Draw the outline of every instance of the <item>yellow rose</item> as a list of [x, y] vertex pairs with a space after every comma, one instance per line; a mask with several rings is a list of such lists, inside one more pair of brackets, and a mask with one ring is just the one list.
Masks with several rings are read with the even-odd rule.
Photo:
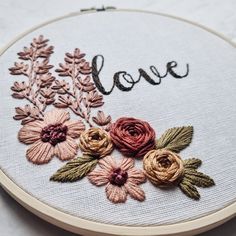
[[111, 139], [108, 133], [103, 130], [99, 128], [90, 128], [82, 133], [80, 136], [80, 141], [79, 146], [82, 152], [85, 154], [98, 157], [100, 158], [105, 156], [111, 153], [113, 149], [113, 145], [111, 141]]
[[152, 150], [147, 153], [144, 157], [143, 162], [143, 167], [147, 176], [153, 184], [162, 187], [169, 186], [174, 184], [180, 179], [183, 174], [184, 169], [183, 162], [179, 155], [171, 151], [164, 149], [160, 149], [156, 150]]

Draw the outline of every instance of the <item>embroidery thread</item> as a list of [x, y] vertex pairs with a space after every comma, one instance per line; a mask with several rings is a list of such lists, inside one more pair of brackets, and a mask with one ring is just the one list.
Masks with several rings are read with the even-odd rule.
[[155, 186], [160, 187], [171, 187], [178, 186], [182, 191], [186, 195], [191, 198], [195, 200], [200, 200], [200, 194], [195, 186], [202, 187], [210, 187], [215, 185], [214, 180], [208, 176], [195, 170], [201, 165], [201, 160], [193, 158], [189, 159], [183, 161], [177, 153], [178, 153], [185, 148], [191, 143], [193, 134], [193, 126], [188, 126], [186, 127], [175, 127], [167, 130], [157, 141], [157, 145], [155, 150], [151, 150], [144, 156], [143, 161], [143, 166], [145, 173], [147, 177]]
[[125, 117], [119, 119], [113, 124], [111, 126], [110, 134], [113, 142], [118, 150], [125, 155], [128, 156], [140, 158], [144, 156], [147, 152], [155, 148], [155, 132], [147, 122], [138, 119]]
[[[139, 76], [136, 81], [125, 71], [119, 71], [114, 74], [112, 88], [107, 92], [101, 82], [99, 75], [104, 65], [104, 56], [96, 55], [92, 60], [92, 68], [84, 55], [77, 47], [73, 53], [66, 53], [64, 60], [56, 71], [59, 76], [66, 79], [56, 79], [50, 71], [54, 67], [48, 63], [53, 51], [53, 46], [48, 46], [48, 40], [41, 35], [33, 40], [29, 47], [24, 47], [23, 51], [18, 53], [19, 62], [15, 62], [14, 66], [9, 69], [11, 74], [24, 76], [26, 80], [14, 82], [11, 88], [13, 98], [27, 100], [28, 104], [22, 107], [16, 107], [14, 120], [20, 120], [23, 127], [19, 130], [18, 137], [19, 141], [30, 146], [26, 152], [27, 159], [34, 164], [46, 164], [55, 156], [63, 161], [70, 160], [53, 174], [49, 180], [56, 182], [72, 182], [77, 181], [87, 176], [90, 182], [97, 186], [106, 185], [105, 189], [108, 200], [114, 203], [124, 203], [127, 199], [127, 195], [136, 200], [145, 201], [145, 192], [138, 186], [145, 182], [146, 178], [157, 187], [179, 187], [185, 195], [196, 200], [200, 200], [200, 195], [196, 187], [210, 187], [215, 184], [214, 179], [196, 170], [202, 163], [200, 159], [193, 158], [184, 160], [180, 157], [179, 152], [190, 145], [193, 135], [193, 126], [175, 127], [167, 130], [160, 138], [156, 140], [156, 132], [147, 122], [130, 117], [122, 117], [113, 123], [110, 115], [106, 115], [100, 109], [95, 116], [92, 111], [104, 105], [103, 96], [111, 93], [115, 87], [123, 91], [129, 91], [143, 78], [152, 85], [159, 85], [165, 77], [169, 74], [176, 79], [181, 79], [188, 76], [190, 66], [186, 63], [186, 73], [182, 75], [177, 74], [174, 70], [178, 65], [176, 61], [171, 61], [166, 64], [166, 72], [162, 76], [155, 66], [150, 66], [150, 71], [158, 80], [154, 80], [144, 69], [138, 68]], [[114, 158], [109, 156], [115, 148], [125, 155], [119, 165]], [[134, 169], [134, 162], [136, 158], [143, 159], [143, 170]], [[82, 120], [70, 121], [70, 114], [68, 109]], [[76, 158], [78, 149], [82, 150], [83, 156]], [[48, 111], [47, 107], [51, 105], [57, 108]], [[130, 85], [123, 85], [122, 80]], [[100, 169], [95, 168], [100, 165]]]
[[[84, 59], [85, 55], [77, 47], [72, 54], [66, 52], [65, 63], [59, 63], [60, 68], [56, 70], [59, 76], [69, 77], [72, 82], [71, 84], [65, 80], [59, 81], [48, 71], [54, 67], [49, 64], [50, 57], [53, 52], [53, 46], [48, 46], [49, 40], [40, 35], [38, 38], [34, 38], [29, 47], [24, 47], [23, 51], [18, 53], [20, 62], [16, 62], [9, 70], [12, 75], [24, 75], [29, 81], [16, 81], [11, 88], [13, 92], [12, 97], [19, 99], [26, 99], [29, 103], [22, 107], [15, 107], [16, 114], [13, 118], [16, 120], [21, 120], [21, 124], [25, 126], [19, 132], [18, 137], [21, 142], [33, 145], [26, 151], [26, 156], [28, 160], [36, 164], [44, 164], [50, 161], [53, 155], [57, 156], [62, 160], [67, 160], [75, 157], [77, 152], [78, 146], [73, 139], [77, 139], [82, 131], [86, 129], [82, 121], [71, 122], [66, 125], [62, 122], [57, 123], [53, 121], [62, 119], [62, 114], [57, 109], [47, 113], [46, 109], [49, 105], [53, 105], [57, 108], [64, 109], [68, 108], [81, 118], [91, 127], [94, 125], [91, 122], [91, 109], [99, 107], [103, 105], [103, 96], [99, 94], [89, 75], [91, 74], [91, 68], [88, 62]], [[104, 129], [109, 130], [111, 119], [109, 115], [105, 123], [101, 123], [101, 118], [105, 118], [105, 114], [100, 112], [97, 120], [93, 116], [94, 123]], [[65, 117], [70, 116], [67, 111]], [[52, 123], [47, 123], [49, 118]], [[56, 116], [52, 120], [52, 114]], [[75, 130], [72, 135], [71, 130]], [[78, 132], [75, 136], [75, 131]]]
[[169, 129], [157, 140], [157, 149], [159, 149], [164, 148], [174, 152], [178, 153], [183, 149], [187, 147], [191, 142], [193, 134], [193, 128], [192, 126], [188, 126], [186, 127], [177, 127]]
[[[108, 91], [107, 92], [103, 85], [99, 76], [104, 66], [104, 59], [103, 55], [97, 55], [93, 57], [92, 62], [92, 77], [95, 85], [98, 89], [103, 95], [107, 95], [111, 94], [115, 87], [122, 91], [127, 92], [132, 90], [135, 84], [136, 84], [143, 78], [149, 83], [153, 85], [157, 85], [161, 84], [163, 78], [164, 78], [169, 74], [176, 79], [181, 79], [187, 77], [189, 73], [189, 64], [186, 64], [186, 73], [183, 75], [179, 75], [172, 69], [177, 67], [178, 63], [175, 61], [171, 61], [166, 64], [166, 72], [164, 75], [160, 75], [160, 74], [155, 66], [150, 66], [150, 70], [153, 75], [159, 79], [156, 81], [149, 75], [148, 75], [146, 71], [141, 68], [138, 69], [139, 73], [139, 76], [137, 80], [134, 80], [132, 76], [128, 73], [125, 71], [119, 71], [113, 74], [113, 84], [110, 90]], [[129, 84], [129, 86], [122, 83], [122, 79]]]
[[108, 133], [103, 130], [99, 128], [94, 128], [94, 127], [85, 131], [81, 134], [80, 139], [79, 146], [81, 151], [85, 154], [93, 156], [99, 158], [105, 157], [113, 151], [113, 144], [110, 137]]
[[61, 63], [59, 64], [60, 68], [56, 69], [56, 71], [60, 77], [69, 77], [71, 80], [71, 85], [64, 80], [63, 79], [61, 83], [58, 79], [56, 82], [56, 86], [53, 87], [56, 91], [58, 95], [58, 101], [54, 103], [54, 106], [61, 108], [62, 107], [71, 109], [75, 114], [79, 116], [86, 121], [90, 127], [94, 126], [90, 123], [91, 108], [96, 108], [101, 106], [104, 104], [102, 95], [99, 95], [89, 75], [91, 72], [91, 68], [88, 62], [84, 58], [85, 54], [81, 52], [77, 47], [73, 53], [65, 53], [65, 60], [64, 64]]
[[53, 52], [53, 46], [48, 46], [48, 39], [44, 39], [44, 38], [41, 34], [38, 38], [34, 38], [32, 42], [29, 47], [24, 47], [23, 51], [19, 52], [17, 57], [22, 61], [18, 62], [14, 62], [14, 66], [9, 69], [11, 75], [20, 75], [24, 76], [29, 80], [18, 82], [17, 80], [11, 88], [13, 92], [12, 97], [18, 99], [26, 99], [30, 104], [25, 105], [25, 107], [15, 107], [16, 114], [14, 117], [15, 120], [22, 120], [21, 124], [23, 125], [32, 121], [38, 120], [42, 120], [44, 116], [44, 112], [47, 106], [53, 103], [55, 94], [51, 89], [52, 84], [55, 79], [49, 71], [54, 66], [49, 64], [50, 57]]
[[165, 149], [158, 149], [156, 150], [152, 150], [147, 153], [144, 157], [143, 161], [143, 165], [146, 175], [153, 184], [159, 187], [168, 187], [174, 185], [179, 179], [183, 175], [184, 169], [183, 161], [182, 160], [179, 155], [175, 153]]
[[26, 156], [28, 160], [36, 164], [43, 164], [47, 163], [55, 156], [56, 156], [63, 161], [71, 159], [75, 157], [77, 153], [78, 146], [75, 141], [85, 129], [84, 124], [80, 121], [69, 121], [70, 117], [68, 112], [56, 109], [45, 113], [43, 120], [38, 121], [38, 120], [30, 122], [24, 125], [20, 130], [18, 134], [18, 138], [20, 142], [31, 145], [27, 151]]
[[141, 201], [145, 201], [145, 194], [143, 190], [138, 186], [146, 181], [144, 173], [140, 170], [134, 169], [134, 160], [130, 158], [123, 158], [120, 164], [117, 164], [114, 158], [110, 156], [108, 156], [98, 161], [98, 163], [101, 169], [92, 171], [88, 176], [89, 181], [93, 184], [97, 186], [101, 186], [106, 185], [105, 189], [108, 200], [114, 203], [124, 203], [127, 199], [127, 195], [136, 200]]
[[59, 169], [50, 179], [51, 181], [64, 182], [74, 182], [78, 180], [83, 178], [85, 176], [96, 167], [98, 161], [99, 160], [91, 156], [86, 155], [82, 155], [84, 156], [75, 159], [66, 163], [66, 165]]
[[96, 167], [98, 160], [110, 154], [113, 150], [113, 145], [110, 137], [108, 133], [102, 129], [93, 127], [83, 132], [80, 136], [79, 145], [80, 149], [83, 153], [83, 156], [72, 161], [64, 166], [58, 170], [56, 172], [50, 179], [51, 180], [61, 182], [72, 182], [80, 179], [86, 176], [92, 169]]
[[190, 159], [184, 160], [184, 176], [179, 185], [180, 188], [183, 192], [185, 194], [189, 197], [193, 199], [198, 200], [200, 199], [200, 195], [196, 187], [195, 186], [204, 188], [214, 186], [215, 184], [214, 180], [210, 177], [196, 170], [202, 163], [200, 159], [192, 158]]

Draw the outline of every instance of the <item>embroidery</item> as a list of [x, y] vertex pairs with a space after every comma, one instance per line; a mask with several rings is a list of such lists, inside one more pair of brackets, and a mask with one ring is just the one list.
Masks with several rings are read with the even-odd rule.
[[[126, 201], [128, 195], [135, 200], [145, 201], [145, 192], [138, 186], [148, 180], [157, 187], [179, 187], [185, 195], [196, 200], [200, 199], [200, 195], [196, 187], [209, 187], [215, 184], [213, 179], [196, 170], [201, 164], [201, 160], [194, 158], [182, 160], [178, 153], [191, 143], [193, 135], [193, 126], [169, 128], [157, 141], [154, 129], [145, 121], [129, 117], [123, 117], [112, 123], [111, 117], [100, 110], [94, 116], [93, 111], [104, 105], [103, 96], [111, 93], [115, 87], [123, 91], [130, 91], [142, 78], [152, 85], [159, 85], [168, 74], [177, 79], [188, 77], [190, 65], [186, 64], [186, 73], [182, 75], [177, 74], [174, 70], [178, 65], [175, 61], [167, 62], [166, 71], [162, 76], [155, 66], [150, 66], [150, 71], [156, 77], [155, 81], [145, 70], [138, 68], [139, 76], [136, 81], [125, 71], [119, 71], [114, 74], [112, 88], [107, 92], [100, 81], [99, 75], [104, 65], [104, 56], [96, 55], [92, 60], [92, 68], [84, 55], [77, 47], [73, 53], [65, 53], [64, 63], [59, 63], [59, 68], [55, 70], [58, 76], [66, 79], [58, 79], [49, 71], [54, 67], [48, 63], [54, 47], [48, 45], [48, 40], [41, 36], [33, 40], [29, 47], [24, 47], [23, 51], [18, 53], [20, 61], [15, 63], [13, 67], [9, 69], [12, 75], [21, 75], [27, 79], [23, 81], [16, 81], [11, 88], [13, 98], [24, 99], [29, 102], [22, 107], [16, 107], [14, 120], [20, 120], [23, 127], [19, 130], [18, 137], [19, 141], [30, 146], [26, 152], [27, 159], [34, 164], [42, 164], [47, 163], [55, 156], [62, 160], [70, 160], [52, 175], [49, 180], [59, 182], [74, 182], [87, 176], [90, 182], [97, 186], [106, 185], [105, 189], [108, 200], [114, 203], [122, 203]], [[110, 155], [115, 148], [125, 156], [119, 165]], [[135, 169], [134, 164], [137, 158], [141, 159], [144, 171]], [[82, 120], [71, 121], [69, 111], [72, 112]], [[83, 153], [81, 157], [75, 158], [79, 149]], [[47, 109], [49, 105], [56, 107], [49, 111]], [[129, 86], [122, 84], [123, 79]], [[98, 163], [99, 169], [95, 169]]]
[[53, 156], [57, 156], [62, 161], [71, 159], [75, 157], [77, 153], [78, 146], [74, 139], [79, 137], [81, 133], [85, 130], [84, 124], [80, 121], [69, 121], [70, 117], [68, 112], [56, 109], [45, 113], [43, 120], [38, 121], [38, 120], [30, 122], [24, 125], [20, 130], [18, 134], [18, 137], [20, 141], [26, 144], [32, 144], [26, 152], [26, 156], [28, 160], [36, 164], [43, 164], [47, 163], [51, 160]]
[[92, 117], [93, 122], [104, 129], [104, 130], [109, 131], [110, 129], [110, 128], [112, 121], [111, 116], [109, 115], [106, 117], [103, 111], [98, 111], [97, 114], [97, 116]]
[[[13, 92], [12, 97], [19, 99], [26, 99], [29, 103], [22, 107], [15, 107], [16, 114], [13, 118], [16, 120], [21, 120], [21, 124], [25, 126], [19, 132], [18, 137], [21, 142], [32, 145], [27, 151], [26, 156], [28, 160], [36, 164], [44, 164], [50, 161], [53, 155], [57, 156], [60, 160], [66, 160], [74, 158], [77, 152], [78, 144], [73, 140], [79, 138], [81, 132], [85, 130], [85, 126], [82, 121], [67, 121], [69, 118], [69, 113], [64, 111], [53, 110], [47, 113], [46, 110], [49, 105], [53, 105], [57, 108], [70, 109], [91, 127], [93, 126], [91, 119], [91, 109], [100, 107], [104, 104], [103, 100], [103, 96], [99, 94], [89, 75], [91, 74], [91, 68], [88, 62], [84, 59], [85, 55], [77, 47], [72, 54], [66, 53], [64, 64], [60, 63], [60, 68], [55, 71], [61, 76], [71, 78], [71, 83], [65, 80], [58, 80], [48, 71], [54, 67], [49, 64], [50, 57], [53, 52], [53, 46], [48, 46], [48, 40], [41, 35], [33, 40], [29, 47], [24, 47], [23, 51], [18, 53], [20, 61], [15, 63], [13, 67], [9, 69], [12, 75], [22, 75], [26, 77], [28, 81], [15, 82], [11, 89]], [[106, 130], [110, 130], [111, 116], [105, 117], [105, 113], [98, 111], [98, 117], [93, 117], [94, 123]]]
[[66, 163], [66, 165], [59, 169], [50, 179], [51, 181], [64, 182], [74, 182], [81, 179], [85, 176], [96, 167], [98, 161], [99, 160], [91, 156], [86, 155], [82, 155], [84, 156], [72, 160]]
[[105, 157], [113, 151], [113, 145], [110, 137], [108, 133], [102, 129], [93, 127], [83, 132], [80, 136], [79, 145], [80, 149], [83, 153], [83, 156], [72, 161], [68, 163], [57, 171], [50, 179], [51, 180], [61, 182], [72, 182], [80, 179], [87, 175], [92, 169], [94, 169], [99, 159]]
[[69, 77], [71, 80], [71, 85], [64, 80], [60, 82], [59, 80], [55, 81], [56, 85], [52, 87], [57, 92], [58, 96], [57, 102], [54, 103], [54, 106], [61, 108], [68, 108], [72, 110], [75, 114], [79, 116], [83, 119], [88, 123], [91, 128], [93, 125], [91, 122], [91, 109], [94, 108], [100, 107], [104, 104], [103, 100], [103, 96], [99, 94], [96, 90], [96, 88], [89, 75], [91, 72], [91, 68], [88, 62], [84, 58], [85, 54], [81, 52], [77, 47], [73, 53], [66, 53], [65, 58], [64, 64], [61, 63], [59, 64], [60, 68], [55, 70], [59, 76], [65, 77]]
[[181, 160], [180, 156], [175, 153], [168, 150], [163, 149], [160, 149], [156, 150], [152, 150], [147, 153], [144, 157], [143, 162], [143, 166], [147, 176], [152, 183], [157, 186], [162, 187], [170, 186], [176, 183], [176, 182], [183, 174], [184, 169], [183, 165], [183, 161]]
[[214, 180], [208, 176], [195, 170], [201, 165], [201, 160], [193, 158], [189, 159], [183, 161], [177, 153], [184, 149], [191, 143], [193, 134], [193, 126], [188, 126], [186, 127], [177, 127], [169, 129], [163, 134], [157, 142], [156, 150], [151, 150], [144, 156], [143, 161], [143, 166], [145, 173], [147, 177], [155, 186], [160, 187], [170, 187], [179, 186], [183, 193], [189, 197], [196, 200], [200, 200], [200, 195], [195, 186], [202, 187], [209, 187], [215, 185]]
[[[99, 76], [103, 68], [104, 64], [104, 57], [101, 55], [96, 55], [92, 60], [92, 75], [95, 85], [102, 94], [107, 95], [111, 94], [115, 86], [116, 87], [122, 91], [131, 91], [134, 86], [137, 83], [143, 78], [149, 83], [153, 85], [157, 85], [161, 84], [163, 78], [164, 78], [169, 74], [176, 79], [181, 79], [187, 77], [189, 73], [189, 64], [186, 64], [186, 73], [183, 75], [179, 75], [172, 69], [178, 66], [178, 63], [175, 61], [168, 62], [166, 65], [166, 72], [164, 75], [160, 75], [160, 74], [155, 66], [150, 66], [150, 70], [155, 77], [159, 80], [156, 81], [149, 76], [146, 71], [145, 72], [142, 68], [138, 69], [139, 73], [139, 76], [137, 80], [134, 80], [132, 76], [128, 73], [125, 71], [119, 71], [115, 73], [114, 72], [113, 80], [113, 84], [110, 90], [108, 92], [103, 86]], [[129, 86], [125, 86], [122, 82], [122, 78], [127, 84], [128, 82]]]
[[175, 152], [179, 153], [182, 149], [186, 148], [191, 142], [193, 134], [193, 128], [192, 126], [189, 126], [185, 127], [177, 127], [169, 129], [161, 136], [159, 140], [157, 140], [157, 147], [158, 149], [165, 148], [174, 152]]
[[124, 203], [127, 199], [127, 195], [136, 200], [141, 201], [145, 201], [145, 194], [143, 190], [138, 186], [146, 181], [144, 173], [140, 170], [134, 169], [134, 160], [130, 158], [124, 158], [119, 165], [118, 165], [113, 157], [107, 156], [99, 161], [100, 170], [95, 170], [91, 172], [88, 176], [89, 181], [93, 184], [97, 186], [101, 186], [106, 185], [105, 189], [106, 195], [109, 200], [114, 203]]
[[118, 150], [122, 153], [127, 156], [131, 156], [139, 158], [144, 156], [147, 152], [155, 148], [155, 132], [147, 122], [132, 118], [128, 118], [124, 117], [126, 118], [121, 118], [116, 121], [111, 127], [110, 134], [113, 142]]
[[188, 159], [184, 161], [184, 176], [179, 185], [180, 188], [183, 192], [185, 194], [189, 197], [195, 199], [195, 200], [199, 200], [200, 199], [200, 195], [196, 187], [194, 186], [201, 187], [209, 187], [215, 185], [215, 183], [213, 179], [206, 175], [202, 173], [197, 171], [196, 169], [200, 166], [202, 162], [198, 159], [192, 158], [193, 159]]
[[54, 66], [49, 64], [50, 57], [53, 52], [53, 46], [48, 46], [48, 39], [44, 39], [42, 35], [37, 38], [34, 38], [32, 43], [31, 43], [30, 47], [24, 47], [23, 51], [18, 53], [19, 58], [22, 62], [15, 62], [14, 67], [9, 68], [11, 75], [21, 75], [26, 77], [27, 81], [18, 82], [14, 82], [14, 85], [10, 88], [13, 92], [12, 97], [19, 99], [25, 99], [31, 104], [28, 104], [24, 107], [16, 107], [16, 114], [13, 119], [20, 120], [23, 125], [29, 122], [37, 120], [41, 120], [44, 116], [44, 112], [47, 106], [53, 103], [55, 94], [51, 89], [52, 84], [55, 79], [49, 71]]
[[107, 132], [103, 131], [102, 129], [96, 128], [90, 128], [82, 133], [80, 137], [79, 147], [83, 153], [89, 155], [99, 158], [103, 157], [109, 154], [113, 151], [113, 145], [111, 141], [111, 139]]

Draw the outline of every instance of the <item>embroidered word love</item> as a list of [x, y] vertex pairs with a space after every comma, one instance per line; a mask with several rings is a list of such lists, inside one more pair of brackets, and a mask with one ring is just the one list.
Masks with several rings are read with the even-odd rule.
[[[174, 70], [178, 65], [179, 64], [175, 61], [171, 61], [166, 64], [166, 70], [165, 74], [161, 75], [155, 66], [150, 66], [150, 70], [153, 75], [157, 78], [156, 80], [151, 77], [146, 71], [141, 68], [138, 69], [139, 75], [138, 79], [134, 80], [132, 76], [128, 73], [125, 71], [119, 71], [114, 74], [113, 79], [113, 84], [110, 90], [107, 91], [104, 87], [100, 79], [99, 75], [103, 68], [104, 64], [104, 57], [101, 55], [96, 55], [92, 60], [92, 77], [95, 85], [100, 92], [105, 95], [109, 95], [113, 91], [114, 87], [116, 87], [122, 91], [131, 91], [135, 84], [136, 84], [143, 78], [148, 82], [153, 85], [157, 85], [161, 84], [163, 78], [167, 77], [169, 74], [176, 79], [181, 79], [187, 77], [189, 73], [189, 64], [186, 64], [186, 70], [185, 74], [181, 75], [177, 74]], [[123, 83], [122, 81], [123, 78]]]

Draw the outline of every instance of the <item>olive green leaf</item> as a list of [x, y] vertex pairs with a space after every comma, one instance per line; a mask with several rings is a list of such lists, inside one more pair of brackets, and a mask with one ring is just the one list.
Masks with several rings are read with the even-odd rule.
[[180, 182], [179, 186], [183, 193], [189, 197], [193, 199], [198, 200], [200, 199], [200, 195], [197, 189], [192, 183], [187, 180], [188, 179], [182, 178], [184, 179]]
[[188, 146], [191, 142], [193, 134], [193, 127], [191, 126], [184, 126], [182, 127], [176, 127], [169, 129], [165, 132], [164, 133], [157, 142], [157, 149], [165, 148], [169, 150], [177, 153]]
[[197, 188], [194, 186], [201, 187], [210, 187], [214, 185], [216, 185], [215, 184], [214, 180], [210, 177], [209, 176], [197, 171], [196, 169], [200, 166], [202, 162], [200, 159], [192, 158], [190, 159], [184, 160], [184, 171], [183, 178], [179, 184], [179, 186], [183, 193], [189, 197], [196, 200], [200, 199], [200, 193], [199, 195]]
[[66, 163], [64, 166], [57, 170], [57, 172], [50, 177], [51, 182], [52, 181], [63, 182], [73, 182], [78, 180], [82, 178], [88, 174], [89, 172], [93, 170], [98, 162], [98, 160], [91, 156], [86, 155], [83, 155], [83, 156], [72, 160]]
[[185, 169], [184, 174], [185, 179], [187, 180], [192, 184], [196, 185], [198, 187], [209, 187], [215, 185], [215, 183], [213, 179], [207, 175], [204, 174], [195, 170], [187, 169]]
[[202, 163], [203, 162], [199, 159], [195, 158], [190, 158], [192, 159], [188, 159], [184, 160], [184, 167], [187, 169], [197, 169]]

